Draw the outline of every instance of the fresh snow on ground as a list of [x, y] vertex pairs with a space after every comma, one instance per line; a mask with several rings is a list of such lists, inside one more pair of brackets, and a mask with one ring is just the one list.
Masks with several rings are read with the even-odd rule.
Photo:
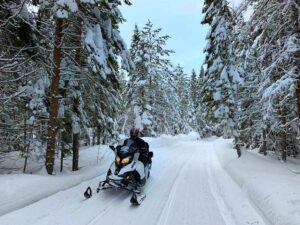
[[[96, 195], [95, 190], [99, 181], [105, 179], [105, 174], [113, 157], [112, 153], [107, 146], [95, 147], [81, 150], [80, 159], [81, 170], [75, 173], [49, 176], [42, 173], [38, 175], [28, 175], [16, 174], [0, 176], [0, 225], [84, 225], [88, 224], [119, 225], [128, 224], [178, 225], [187, 224], [194, 225], [198, 224], [205, 225], [296, 225], [300, 218], [300, 191], [295, 189], [299, 186], [299, 165], [291, 163], [284, 164], [277, 160], [244, 151], [241, 158], [237, 159], [236, 154], [232, 147], [232, 141], [219, 138], [200, 140], [195, 133], [189, 135], [165, 136], [157, 138], [145, 138], [154, 154], [153, 163], [150, 177], [144, 191], [147, 196], [143, 203], [138, 207], [131, 206], [129, 200], [131, 196], [125, 191], [105, 190]], [[84, 200], [83, 193], [88, 186], [92, 186], [94, 193], [92, 199]]]
[[[70, 165], [70, 160], [66, 162], [64, 175], [47, 176], [44, 170], [41, 171], [34, 175], [32, 174], [22, 174], [0, 175], [0, 216], [11, 211], [24, 207], [27, 205], [65, 189], [75, 186], [85, 180], [89, 180], [100, 175], [105, 173], [105, 171], [113, 159], [113, 153], [108, 150], [108, 146], [96, 146], [80, 151], [80, 165], [81, 169], [80, 171], [72, 173], [66, 169], [69, 163]], [[39, 162], [36, 167], [40, 167]], [[57, 171], [59, 171], [57, 167]]]
[[253, 154], [253, 152], [244, 151], [241, 158], [237, 160], [234, 154], [227, 154], [233, 151], [231, 142], [223, 139], [217, 139], [213, 141], [215, 151], [218, 153], [221, 163], [225, 169], [239, 185], [249, 197], [253, 203], [264, 216], [269, 220], [271, 224], [278, 225], [300, 225], [300, 192], [299, 188], [300, 180], [300, 165], [291, 160], [286, 163], [282, 162], [277, 159], [257, 154]]

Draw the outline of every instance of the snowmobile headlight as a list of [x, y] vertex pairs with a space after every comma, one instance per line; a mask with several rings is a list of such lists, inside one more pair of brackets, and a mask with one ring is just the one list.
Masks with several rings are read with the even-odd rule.
[[122, 159], [121, 163], [124, 165], [128, 164], [130, 160], [130, 157], [125, 157], [127, 158]]
[[115, 159], [116, 163], [119, 165], [121, 161], [120, 157], [118, 155]]

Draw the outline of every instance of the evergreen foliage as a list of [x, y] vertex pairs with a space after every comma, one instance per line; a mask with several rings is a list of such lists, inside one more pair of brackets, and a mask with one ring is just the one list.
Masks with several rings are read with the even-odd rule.
[[[60, 170], [62, 171], [65, 157], [73, 155], [72, 171], [78, 169], [79, 147], [83, 145], [110, 143], [118, 140], [120, 134], [128, 134], [130, 128], [134, 126], [140, 129], [142, 136], [157, 136], [163, 134], [176, 134], [197, 131], [202, 138], [215, 135], [234, 139], [238, 155], [241, 156], [240, 145], [250, 148], [258, 148], [263, 155], [273, 150], [281, 160], [299, 154], [300, 84], [299, 74], [300, 54], [299, 1], [295, 0], [284, 1], [272, 0], [246, 0], [235, 10], [229, 7], [226, 0], [204, 0], [202, 24], [208, 25], [210, 29], [206, 37], [207, 43], [204, 49], [205, 59], [198, 75], [194, 69], [188, 77], [181, 65], [174, 66], [170, 60], [170, 56], [174, 51], [167, 49], [168, 35], [162, 35], [162, 28], [156, 28], [149, 20], [142, 29], [135, 25], [129, 52], [119, 32], [119, 24], [125, 21], [118, 9], [121, 4], [131, 5], [129, 1], [110, 0], [76, 1], [59, 0], [51, 1], [22, 1], [2, 0], [0, 6], [0, 143], [2, 147], [0, 151], [0, 162], [5, 161], [8, 155], [15, 152], [25, 159], [23, 171], [26, 172], [28, 158], [45, 163], [48, 173], [52, 174], [59, 169], [56, 162], [60, 157]], [[242, 15], [250, 7], [254, 10], [247, 21]]]
[[168, 100], [167, 90], [166, 86], [171, 73], [169, 69], [171, 65], [168, 57], [173, 51], [165, 49], [166, 41], [170, 38], [168, 35], [160, 36], [161, 28], [155, 29], [149, 20], [145, 25], [141, 31], [136, 25], [135, 27], [130, 50], [131, 56], [136, 68], [129, 73], [129, 81], [127, 85], [126, 105], [127, 109], [126, 110], [129, 114], [126, 120], [127, 126], [126, 130], [128, 131], [132, 125], [140, 129], [142, 135], [149, 136], [157, 135], [159, 133], [163, 130], [169, 130], [167, 124], [163, 118], [165, 117], [163, 109], [167, 108], [166, 104]]
[[[263, 0], [245, 1], [236, 12], [228, 9], [226, 1], [212, 1], [206, 0], [203, 9], [205, 14], [202, 23], [211, 25], [211, 29], [207, 36], [208, 43], [205, 49], [206, 55], [205, 64], [207, 68], [204, 78], [204, 87], [202, 91], [202, 103], [206, 106], [205, 124], [213, 123], [213, 131], [217, 134], [235, 138], [237, 144], [242, 144], [248, 147], [259, 148], [262, 153], [267, 154], [267, 150], [279, 153], [282, 160], [286, 160], [287, 155], [294, 155], [298, 153], [299, 127], [299, 71], [299, 1], [267, 1]], [[249, 6], [253, 7], [253, 12], [249, 20], [245, 21], [241, 15]]]

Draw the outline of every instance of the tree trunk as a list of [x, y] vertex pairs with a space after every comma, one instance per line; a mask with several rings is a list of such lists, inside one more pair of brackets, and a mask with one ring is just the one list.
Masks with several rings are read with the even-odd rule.
[[106, 135], [103, 135], [102, 144], [105, 145], [106, 143]]
[[27, 163], [29, 152], [29, 148], [27, 148], [27, 118], [25, 113], [24, 122], [24, 144], [25, 148], [24, 150], [26, 151], [25, 156], [25, 160], [23, 169], [23, 173], [27, 172], [26, 171]]
[[[80, 132], [76, 133], [73, 133], [73, 145], [72, 149], [73, 153], [73, 160], [72, 171], [77, 171], [79, 168], [78, 161], [79, 163], [79, 151], [80, 143], [79, 145], [80, 136]], [[78, 18], [77, 20], [79, 25], [76, 42], [75, 45], [77, 47], [76, 50], [75, 61], [77, 64], [79, 71], [78, 73], [80, 74], [81, 72], [81, 59], [80, 55], [81, 51], [81, 48], [79, 48], [81, 45], [82, 26], [82, 22], [81, 19]], [[80, 101], [79, 97], [77, 95], [73, 97], [73, 113], [77, 114], [78, 117], [80, 117], [80, 110], [79, 112]], [[78, 83], [76, 89], [79, 93], [80, 89], [80, 85]]]
[[[300, 50], [298, 50], [294, 55], [294, 65], [296, 68], [296, 73], [298, 73], [298, 77], [296, 79], [296, 102], [298, 114], [299, 124], [300, 127], [300, 74], [299, 76], [300, 70]], [[292, 5], [291, 12], [291, 21], [294, 21], [294, 28], [293, 32], [296, 36], [297, 34], [298, 41], [300, 38], [300, 34], [299, 17], [299, 13], [300, 1], [298, 0], [299, 1], [295, 1], [295, 5]]]
[[300, 125], [300, 79], [298, 76], [296, 83], [296, 100], [298, 115], [299, 123]]
[[63, 165], [64, 155], [65, 145], [64, 141], [62, 141], [61, 148], [61, 155], [60, 168], [60, 172], [64, 171], [63, 170]]
[[[66, 143], [66, 113], [64, 109], [64, 116], [64, 117], [62, 121], [61, 128], [60, 126], [61, 132], [61, 148], [60, 165], [60, 172], [64, 171], [63, 170], [63, 167], [64, 155]], [[64, 97], [64, 107], [65, 109], [66, 103], [66, 95], [68, 83], [68, 81], [65, 81], [64, 86], [62, 93], [63, 99]]]
[[238, 143], [238, 139], [239, 138], [235, 137], [235, 148], [237, 151], [238, 158], [239, 156], [240, 158], [242, 154], [241, 153], [240, 145]]
[[[61, 136], [61, 166], [60, 170], [62, 173], [63, 169], [63, 162], [64, 158], [70, 147], [72, 143], [72, 131], [71, 118], [70, 113], [67, 112], [67, 110], [64, 110], [64, 117], [62, 120], [61, 131], [62, 129]], [[64, 84], [64, 89], [63, 87], [62, 95], [64, 99], [64, 107], [66, 108], [68, 103], [67, 102], [67, 90], [69, 86], [69, 82], [67, 79]]]
[[264, 129], [263, 128], [262, 135], [263, 138], [262, 145], [259, 152], [265, 154], [263, 155], [267, 155], [267, 147], [266, 134], [266, 130]]
[[72, 167], [72, 171], [77, 171], [79, 168], [79, 141], [80, 133], [75, 133], [77, 134], [73, 134], [73, 156]]
[[[73, 147], [72, 145], [73, 158], [72, 171], [77, 171], [79, 167], [78, 165], [79, 159], [79, 146], [80, 146], [79, 142], [80, 136], [80, 132], [76, 133], [73, 133]], [[78, 111], [79, 103], [79, 99], [75, 97], [74, 96], [73, 103], [73, 113], [79, 114], [79, 109]]]
[[91, 140], [90, 139], [89, 132], [88, 134], [86, 130], [85, 133], [85, 146], [90, 146], [91, 144]]
[[50, 115], [48, 128], [46, 160], [45, 164], [48, 175], [52, 175], [54, 166], [55, 156], [56, 132], [57, 127], [58, 105], [59, 82], [60, 80], [60, 67], [62, 56], [61, 43], [62, 39], [62, 35], [63, 19], [59, 18], [56, 18], [55, 41], [54, 45], [53, 58], [54, 65], [53, 74], [50, 90], [51, 95], [50, 108]]
[[93, 132], [93, 136], [92, 145], [94, 146], [96, 143], [96, 132], [94, 128]]
[[97, 145], [100, 145], [101, 143], [100, 138], [101, 140], [101, 134], [100, 133], [101, 127], [99, 126], [98, 125], [96, 129], [96, 133], [97, 143], [96, 141]]
[[286, 125], [286, 122], [285, 109], [281, 109], [280, 111], [279, 109], [280, 114], [280, 118], [281, 124], [283, 127], [282, 127], [280, 132], [281, 142], [281, 159], [284, 161], [286, 161], [286, 156], [287, 158], [286, 154], [287, 148], [287, 137], [286, 130], [284, 126]]

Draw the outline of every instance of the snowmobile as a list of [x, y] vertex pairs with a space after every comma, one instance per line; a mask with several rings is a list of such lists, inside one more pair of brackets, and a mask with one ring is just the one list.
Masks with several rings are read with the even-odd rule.
[[[111, 150], [113, 150], [115, 154], [115, 159], [112, 163], [107, 173], [106, 178], [104, 181], [99, 182], [99, 185], [97, 189], [97, 194], [102, 190], [113, 188], [126, 190], [132, 193], [132, 196], [130, 202], [134, 205], [139, 205], [143, 201], [146, 196], [142, 193], [142, 189], [146, 183], [150, 175], [152, 163], [153, 152], [148, 152], [148, 162], [144, 163], [139, 160], [140, 152], [139, 154], [138, 149], [133, 142], [129, 140], [126, 146], [117, 146], [116, 148], [113, 146], [109, 146]], [[85, 198], [89, 198], [93, 195], [90, 187], [88, 187], [84, 194]]]

